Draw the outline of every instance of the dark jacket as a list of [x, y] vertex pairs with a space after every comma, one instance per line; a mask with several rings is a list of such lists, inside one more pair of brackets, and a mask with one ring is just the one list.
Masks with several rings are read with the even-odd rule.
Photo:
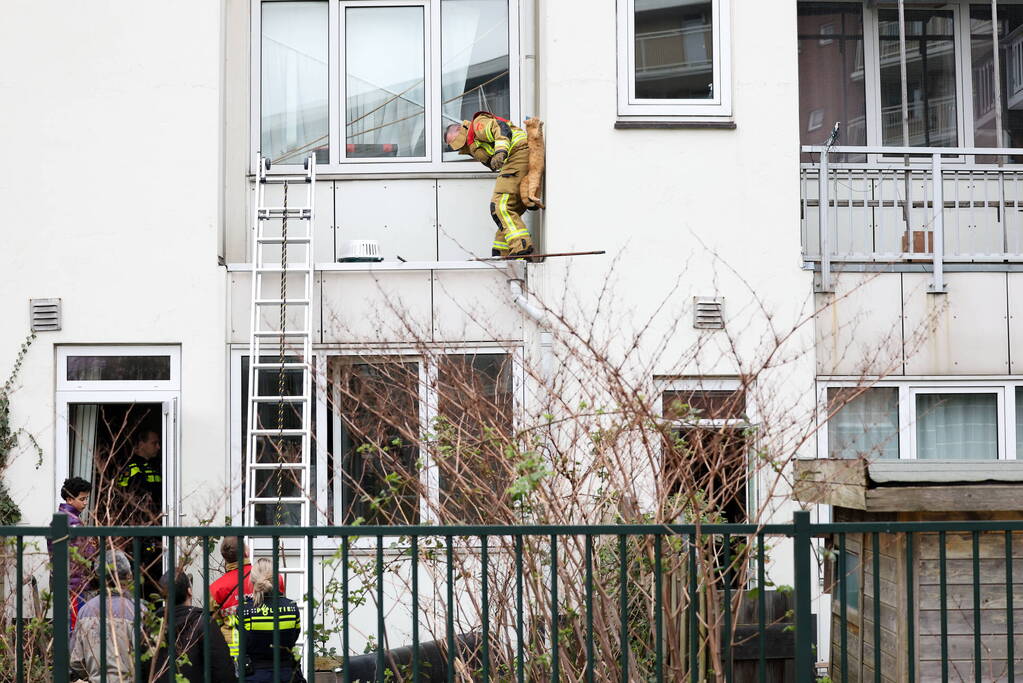
[[[174, 610], [175, 626], [177, 637], [175, 641], [177, 666], [176, 673], [191, 683], [202, 683], [204, 679], [204, 642], [203, 611], [199, 608], [182, 605], [177, 605]], [[210, 662], [210, 680], [219, 683], [233, 683], [237, 680], [233, 663], [218, 625], [211, 616], [209, 630]], [[166, 683], [171, 680], [168, 676], [167, 656], [168, 652], [166, 647], [161, 647], [157, 656], [156, 670], [160, 675], [155, 679], [161, 683]], [[187, 663], [183, 661], [183, 657], [187, 657]]]
[[238, 618], [245, 631], [245, 640], [247, 658], [255, 669], [273, 668], [273, 635], [275, 628], [279, 631], [280, 659], [282, 667], [294, 668], [294, 659], [292, 651], [299, 637], [300, 629], [300, 612], [295, 602], [282, 595], [277, 594], [277, 608], [274, 612], [274, 595], [265, 596], [263, 603], [256, 605], [251, 597], [246, 597], [243, 607], [238, 613]]

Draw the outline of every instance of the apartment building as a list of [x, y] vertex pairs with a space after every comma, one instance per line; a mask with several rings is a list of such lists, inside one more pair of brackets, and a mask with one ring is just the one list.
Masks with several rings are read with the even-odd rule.
[[[244, 517], [246, 485], [254, 207], [259, 154], [273, 161], [268, 174], [303, 173], [302, 160], [315, 156], [311, 365], [320, 379], [359, 375], [367, 357], [400, 366], [415, 395], [400, 417], [406, 427], [426, 434], [443, 398], [436, 387], [448, 364], [468, 368], [491, 387], [513, 421], [543, 389], [536, 370], [559, 345], [528, 307], [591, 323], [608, 340], [645, 326], [642, 343], [614, 348], [647, 392], [735, 392], [760, 370], [738, 422], [775, 433], [787, 457], [873, 457], [906, 460], [1014, 460], [1023, 442], [1023, 371], [1013, 345], [1022, 333], [1023, 237], [1017, 138], [1023, 131], [1023, 4], [977, 2], [808, 2], [733, 0], [229, 0], [156, 5], [111, 1], [53, 8], [33, 1], [9, 4], [0, 34], [11, 68], [1, 77], [8, 158], [0, 183], [6, 214], [2, 345], [11, 360], [37, 312], [38, 331], [12, 402], [12, 423], [37, 437], [45, 455], [19, 454], [6, 472], [27, 522], [44, 523], [55, 508], [61, 481], [71, 474], [114, 481], [94, 464], [126, 430], [159, 435], [166, 523]], [[606, 251], [605, 255], [511, 264], [487, 262], [494, 228], [487, 209], [495, 175], [443, 147], [443, 128], [484, 109], [518, 122], [531, 115], [546, 122], [546, 208], [527, 217], [540, 252]], [[323, 383], [314, 383], [309, 488], [314, 526], [373, 517], [356, 491], [381, 477], [354, 456], [361, 444], [348, 427], [361, 407], [334, 400]], [[786, 488], [754, 466], [739, 509], [758, 512], [757, 519], [788, 519], [792, 506]], [[375, 263], [339, 261], [349, 244], [375, 240], [384, 259]], [[408, 522], [436, 522], [428, 501], [404, 500], [397, 508]], [[249, 521], [269, 524], [279, 509], [254, 507]], [[764, 348], [783, 348], [785, 360], [764, 362]], [[836, 120], [842, 127], [834, 148], [823, 147]], [[430, 469], [429, 451], [403, 456]], [[693, 311], [709, 304], [710, 330]]]

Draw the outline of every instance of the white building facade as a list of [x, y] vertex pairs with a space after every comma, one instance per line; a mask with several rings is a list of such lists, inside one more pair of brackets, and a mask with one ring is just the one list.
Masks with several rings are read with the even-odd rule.
[[[12, 423], [37, 437], [45, 457], [20, 452], [5, 473], [28, 523], [44, 524], [57, 505], [60, 483], [73, 473], [89, 477], [97, 430], [142, 404], [140, 423], [161, 433], [165, 519], [185, 525], [242, 515], [255, 159], [260, 152], [273, 160], [272, 173], [298, 169], [305, 155], [317, 155], [313, 362], [324, 377], [361, 355], [394, 356], [426, 380], [438, 372], [422, 348], [513, 367], [511, 393], [525, 401], [530, 365], [541, 363], [545, 330], [513, 301], [510, 265], [473, 260], [489, 256], [493, 227], [487, 207], [495, 175], [443, 149], [443, 126], [487, 109], [518, 122], [535, 115], [547, 124], [546, 209], [527, 218], [541, 252], [604, 250], [607, 254], [524, 265], [530, 298], [568, 316], [604, 315], [599, 294], [609, 281], [622, 318], [598, 320], [606, 336], [648, 320], [647, 345], [629, 351], [652, 389], [736, 388], [775, 346], [785, 358], [769, 362], [745, 416], [753, 425], [775, 423], [788, 457], [879, 451], [883, 457], [1015, 459], [1023, 439], [1023, 356], [1011, 352], [1023, 331], [1019, 176], [1012, 155], [980, 155], [972, 148], [1016, 146], [1021, 5], [999, 2], [999, 42], [992, 37], [989, 2], [906, 9], [907, 106], [901, 106], [897, 11], [885, 3], [640, 0], [257, 0], [185, 1], [163, 6], [112, 0], [52, 9], [37, 2], [8, 2], [0, 37], [10, 68], [0, 78], [7, 104], [0, 109], [8, 158], [0, 180], [6, 215], [0, 343], [10, 359], [29, 331], [30, 300], [60, 299], [60, 330], [37, 333], [12, 400]], [[342, 420], [321, 390], [316, 400], [314, 462], [317, 525], [346, 521]], [[881, 380], [825, 429], [800, 438], [837, 391], [869, 377]], [[941, 153], [944, 233], [934, 231], [933, 157], [886, 156], [882, 147], [962, 148]], [[828, 214], [821, 229], [818, 149], [835, 121], [842, 121], [841, 154], [831, 151]], [[748, 496], [777, 519], [788, 520], [787, 490], [755, 476]], [[378, 264], [338, 262], [349, 240], [376, 240], [385, 260]], [[692, 318], [696, 299], [723, 302], [724, 330], [698, 329]], [[426, 425], [435, 399], [426, 392], [418, 418]], [[578, 305], [571, 315], [557, 306], [570, 299]]]

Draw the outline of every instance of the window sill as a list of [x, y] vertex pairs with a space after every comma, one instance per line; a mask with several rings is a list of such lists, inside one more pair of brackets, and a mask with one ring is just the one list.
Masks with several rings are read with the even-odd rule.
[[734, 130], [738, 127], [733, 119], [662, 119], [658, 118], [630, 119], [618, 118], [613, 126], [617, 130], [630, 130], [634, 129], [651, 130]]
[[[320, 272], [365, 272], [400, 271], [457, 270], [504, 270], [509, 268], [511, 261], [467, 261], [410, 261], [406, 262], [394, 261], [368, 262], [323, 262], [315, 264], [314, 270]], [[231, 263], [227, 265], [227, 272], [248, 272], [252, 270], [252, 265], [248, 263]]]

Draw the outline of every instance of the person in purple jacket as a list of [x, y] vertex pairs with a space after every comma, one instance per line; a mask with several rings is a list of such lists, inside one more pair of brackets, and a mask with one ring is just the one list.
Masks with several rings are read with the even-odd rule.
[[[86, 598], [85, 594], [94, 575], [93, 567], [98, 548], [94, 538], [79, 537], [70, 541], [69, 548], [69, 579], [68, 583], [70, 612], [69, 616], [70, 626], [73, 632], [77, 619], [78, 610], [84, 603]], [[65, 480], [61, 489], [61, 496], [65, 501], [58, 506], [58, 513], [67, 514], [69, 526], [83, 526], [81, 514], [87, 506], [92, 487], [91, 483], [79, 477], [72, 477]], [[52, 555], [52, 542], [48, 540], [48, 547]]]

